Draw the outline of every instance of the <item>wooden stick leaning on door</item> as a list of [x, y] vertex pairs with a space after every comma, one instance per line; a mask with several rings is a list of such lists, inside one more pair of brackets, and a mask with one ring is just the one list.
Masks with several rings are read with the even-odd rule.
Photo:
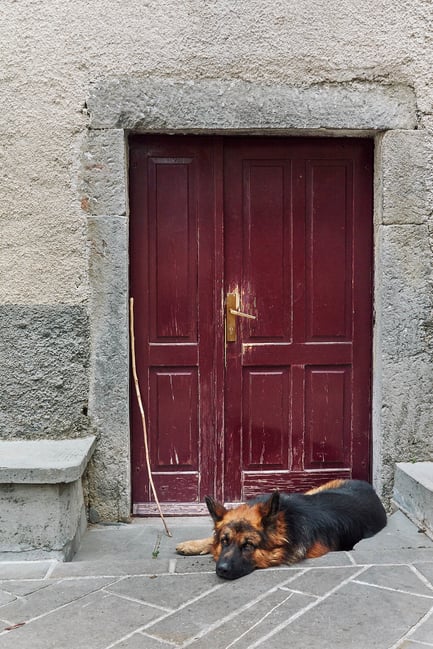
[[163, 515], [154, 484], [151, 470], [150, 461], [146, 420], [142, 401], [136, 367], [135, 345], [134, 322], [134, 298], [130, 297], [130, 341], [131, 349], [132, 371], [136, 395], [141, 417], [143, 433], [146, 461], [151, 489], [162, 521], [166, 532], [167, 536], [172, 537]]

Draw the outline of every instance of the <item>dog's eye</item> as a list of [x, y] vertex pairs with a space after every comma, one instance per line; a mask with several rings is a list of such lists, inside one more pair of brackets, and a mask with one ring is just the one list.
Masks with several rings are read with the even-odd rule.
[[250, 542], [245, 542], [242, 546], [242, 550], [246, 552], [250, 552], [254, 550], [254, 545]]
[[229, 545], [229, 541], [228, 537], [224, 536], [226, 537], [222, 537], [221, 541], [221, 545], [223, 546], [227, 546]]

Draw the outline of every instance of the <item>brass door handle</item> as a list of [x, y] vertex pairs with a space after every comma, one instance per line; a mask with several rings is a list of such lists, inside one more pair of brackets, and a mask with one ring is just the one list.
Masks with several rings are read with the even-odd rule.
[[243, 311], [237, 310], [239, 297], [237, 293], [228, 293], [226, 300], [226, 342], [237, 342], [237, 335], [236, 318], [239, 317], [255, 320], [256, 316], [242, 312]]
[[230, 309], [230, 314], [231, 314], [235, 316], [251, 319], [256, 319], [256, 316], [239, 311], [234, 309]]

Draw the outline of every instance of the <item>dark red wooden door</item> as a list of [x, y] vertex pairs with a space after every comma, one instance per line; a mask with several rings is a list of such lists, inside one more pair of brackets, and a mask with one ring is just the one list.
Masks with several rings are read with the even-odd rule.
[[[131, 139], [131, 290], [136, 302], [138, 366], [145, 390], [154, 478], [167, 511], [194, 511], [207, 493], [234, 502], [269, 489], [300, 490], [337, 477], [370, 478], [370, 427], [372, 215], [372, 143], [366, 140], [334, 139], [149, 137], [144, 136]], [[151, 501], [138, 416], [133, 406], [133, 497], [136, 514], [152, 511]], [[228, 294], [237, 311], [255, 316], [254, 320], [235, 315], [233, 328], [225, 341], [224, 322]]]
[[239, 294], [239, 311], [255, 315], [256, 321], [239, 317], [237, 342], [226, 343], [226, 421], [225, 434], [226, 462], [225, 495], [228, 500], [236, 500], [278, 487], [282, 490], [308, 487], [334, 477], [369, 476], [371, 297], [371, 146], [369, 142], [332, 140], [230, 140], [225, 147], [225, 270], [226, 292]]
[[[131, 292], [135, 305], [137, 369], [146, 412], [154, 482], [162, 503], [175, 503], [174, 512], [182, 512], [181, 503], [201, 503], [205, 494], [214, 492], [216, 444], [215, 406], [217, 401], [215, 390], [215, 368], [217, 364], [215, 338], [223, 327], [219, 320], [220, 305], [215, 305], [215, 245], [215, 144], [210, 138], [133, 137], [130, 142], [130, 208]], [[142, 430], [135, 398], [132, 394], [132, 493], [135, 513], [153, 513], [152, 497], [146, 468]]]

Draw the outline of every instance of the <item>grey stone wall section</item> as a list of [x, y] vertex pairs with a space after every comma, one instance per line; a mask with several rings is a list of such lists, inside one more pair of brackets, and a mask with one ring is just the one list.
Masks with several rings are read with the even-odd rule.
[[376, 217], [375, 330], [373, 381], [374, 385], [375, 483], [387, 500], [391, 495], [395, 462], [424, 460], [433, 456], [432, 422], [433, 418], [433, 300], [432, 249], [429, 235], [432, 201], [432, 163], [433, 137], [425, 131], [397, 131], [384, 134], [378, 147], [376, 174], [381, 181], [377, 193]]
[[242, 80], [208, 79], [185, 81], [166, 79], [122, 77], [102, 80], [93, 85], [87, 103], [90, 115], [90, 125], [92, 129], [136, 129], [155, 131], [177, 131], [200, 132], [204, 130], [255, 130], [276, 129], [286, 131], [294, 129], [362, 129], [379, 130], [400, 128], [409, 129], [416, 126], [416, 105], [413, 90], [406, 86], [397, 84], [389, 85], [367, 82], [354, 82], [346, 84], [313, 84], [306, 87], [280, 84], [251, 83]]
[[385, 133], [379, 141], [379, 150], [381, 181], [381, 185], [378, 189], [378, 199], [380, 203], [380, 211], [378, 215], [382, 224], [415, 224], [426, 223], [432, 206], [433, 188], [432, 138], [426, 130], [412, 131], [395, 130]]
[[92, 130], [88, 132], [85, 151], [83, 151], [82, 168], [82, 173], [80, 185], [81, 197], [81, 205], [84, 211], [90, 214], [99, 216], [104, 215], [125, 215], [127, 210], [127, 203], [125, 174], [127, 169], [125, 147], [125, 137], [123, 129], [98, 131]]
[[2, 370], [0, 374], [0, 392], [2, 396], [0, 414], [0, 439], [57, 439], [79, 437], [88, 434], [89, 424], [87, 414], [88, 400], [89, 344], [89, 323], [86, 309], [79, 305], [4, 305], [0, 307], [0, 357], [2, 361]]
[[99, 443], [89, 466], [88, 481], [90, 500], [90, 518], [94, 523], [98, 520], [127, 520], [130, 515], [130, 482], [129, 381], [129, 330], [128, 307], [128, 219], [123, 216], [97, 216], [88, 218], [88, 236], [90, 248], [89, 272], [91, 292], [90, 298], [91, 330], [91, 376], [89, 402], [89, 415], [99, 438]]
[[128, 520], [130, 515], [129, 396], [128, 279], [128, 220], [126, 214], [128, 209], [126, 176], [128, 167], [124, 129], [88, 130], [82, 155], [79, 188], [82, 209], [89, 215], [87, 220], [89, 251], [89, 308], [91, 328], [90, 337], [91, 356], [90, 371], [89, 415], [99, 441], [88, 470], [86, 486], [88, 494], [90, 520]]

